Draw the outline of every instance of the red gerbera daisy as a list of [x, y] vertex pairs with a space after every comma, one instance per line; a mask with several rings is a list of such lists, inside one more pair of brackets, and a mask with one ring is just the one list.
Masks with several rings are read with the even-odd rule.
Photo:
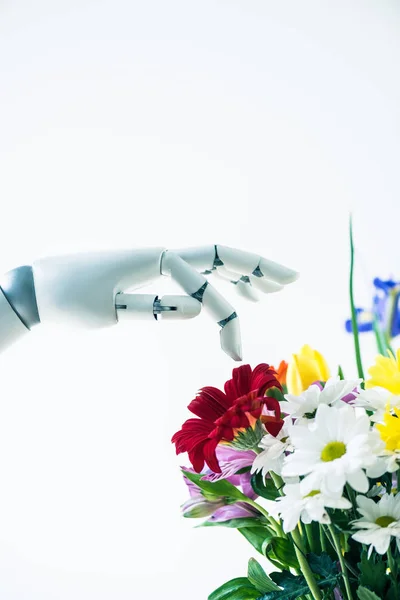
[[266, 416], [262, 418], [267, 431], [276, 436], [284, 423], [281, 419], [279, 402], [275, 399], [264, 395], [267, 389], [275, 387], [281, 390], [281, 385], [277, 379], [275, 370], [267, 364], [259, 364], [253, 371], [249, 365], [243, 365], [232, 370], [232, 378], [225, 383], [224, 392], [214, 387], [205, 387], [200, 390], [196, 397], [188, 406], [189, 410], [199, 418], [192, 418], [187, 420], [179, 431], [172, 436], [172, 441], [176, 446], [176, 454], [187, 452], [195, 472], [201, 472], [205, 461], [210, 469], [216, 473], [221, 472], [215, 452], [217, 445], [222, 441], [231, 442], [235, 437], [235, 430], [251, 427], [255, 420], [260, 419], [264, 404], [268, 410], [273, 411], [274, 416]]

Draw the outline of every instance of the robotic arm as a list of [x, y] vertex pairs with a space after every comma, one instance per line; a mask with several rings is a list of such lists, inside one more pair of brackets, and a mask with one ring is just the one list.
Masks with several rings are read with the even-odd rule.
[[[254, 254], [219, 245], [173, 250], [159, 248], [87, 253], [45, 258], [34, 262], [32, 266], [22, 266], [8, 272], [0, 281], [0, 351], [4, 350], [40, 322], [64, 324], [88, 329], [106, 327], [127, 319], [185, 319], [197, 316], [203, 307], [220, 326], [220, 340], [222, 349], [234, 360], [242, 360], [239, 319], [234, 309], [207, 280], [205, 275], [216, 275], [232, 282], [240, 294], [253, 301], [258, 299], [257, 290], [266, 293], [276, 292], [297, 279], [298, 274], [292, 270]], [[170, 295], [160, 298], [152, 294], [127, 293], [162, 276], [171, 276], [183, 289], [187, 295]]]

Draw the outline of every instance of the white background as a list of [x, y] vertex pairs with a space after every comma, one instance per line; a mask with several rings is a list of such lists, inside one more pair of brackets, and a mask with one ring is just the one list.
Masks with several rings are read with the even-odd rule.
[[[245, 360], [254, 365], [262, 361], [277, 363], [308, 342], [326, 355], [334, 371], [340, 361], [348, 375], [355, 375], [351, 339], [343, 333], [343, 321], [348, 315], [348, 214], [353, 211], [357, 249], [357, 292], [359, 303], [368, 303], [372, 276], [399, 275], [399, 110], [400, 8], [396, 1], [319, 1], [67, 0], [1, 0], [0, 5], [0, 273], [48, 254], [91, 249], [162, 245], [169, 247], [221, 243], [253, 251], [298, 269], [303, 275], [298, 283], [255, 306], [234, 298], [234, 290], [225, 290], [241, 317]], [[203, 315], [191, 322], [175, 324], [136, 323], [86, 335], [41, 326], [0, 358], [0, 598], [37, 600], [185, 599], [200, 600], [229, 578], [244, 575], [251, 548], [234, 530], [193, 528], [195, 522], [181, 519], [178, 506], [187, 498], [170, 438], [189, 414], [185, 408], [201, 385], [222, 385], [235, 365], [220, 351], [217, 327]], [[372, 339], [364, 337], [366, 365], [374, 358]], [[151, 289], [162, 294], [172, 288], [162, 282]]]

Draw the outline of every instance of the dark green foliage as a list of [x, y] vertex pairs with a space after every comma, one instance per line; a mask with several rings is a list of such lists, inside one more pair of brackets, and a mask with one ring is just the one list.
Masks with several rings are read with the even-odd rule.
[[274, 501], [280, 496], [279, 492], [276, 488], [274, 483], [272, 479], [264, 477], [261, 472], [260, 472], [253, 475], [251, 479], [251, 484], [253, 489], [257, 495], [262, 497], [266, 499]]
[[311, 553], [307, 555], [307, 560], [314, 574], [320, 575], [323, 578], [328, 578], [334, 575], [338, 575], [338, 569], [337, 562], [331, 559], [331, 558], [327, 553], [323, 552], [323, 553], [319, 555]]
[[384, 591], [391, 579], [386, 574], [386, 563], [383, 561], [381, 556], [375, 553], [368, 560], [367, 552], [362, 552], [361, 556], [361, 560], [357, 565], [361, 573], [359, 581], [361, 586], [367, 588], [376, 593], [377, 596], [384, 596]]

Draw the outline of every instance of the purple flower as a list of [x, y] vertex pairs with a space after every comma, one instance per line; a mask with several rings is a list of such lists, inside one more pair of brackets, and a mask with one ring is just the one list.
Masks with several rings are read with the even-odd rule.
[[215, 513], [224, 506], [225, 502], [223, 498], [217, 498], [213, 500], [206, 499], [200, 492], [197, 496], [194, 495], [181, 506], [183, 516], [189, 518], [199, 518], [212, 515]]
[[[217, 497], [210, 499], [209, 495], [204, 495], [199, 487], [184, 476], [184, 480], [188, 488], [190, 497], [181, 507], [184, 517], [194, 518], [212, 515], [210, 521], [221, 522], [238, 518], [255, 518], [260, 517], [261, 513], [244, 502], [228, 503], [225, 497]], [[208, 468], [203, 469], [202, 479], [213, 482], [225, 479], [238, 488], [248, 497], [253, 500], [258, 497], [251, 485], [251, 475], [250, 470], [244, 473], [237, 474], [238, 471], [252, 465], [257, 454], [252, 450], [240, 451], [228, 446], [217, 446], [216, 452], [222, 473], [214, 473]], [[186, 471], [195, 472], [192, 468], [185, 468]]]
[[210, 517], [209, 522], [222, 522], [234, 519], [243, 518], [258, 518], [262, 515], [256, 509], [242, 502], [237, 502], [237, 503], [229, 505], [224, 506], [216, 510], [214, 514]]
[[[399, 305], [400, 295], [400, 283], [391, 279], [387, 280], [382, 280], [376, 277], [373, 282], [375, 289], [375, 295], [373, 296], [372, 307], [370, 311], [360, 308], [356, 309], [357, 326], [359, 332], [364, 332], [373, 330], [373, 326], [374, 316], [382, 329], [390, 331], [390, 336], [394, 337], [400, 334], [400, 309]], [[352, 323], [350, 318], [345, 325], [347, 331], [352, 334]]]
[[257, 455], [253, 450], [241, 451], [226, 445], [219, 445], [216, 450], [218, 460], [221, 469], [221, 473], [216, 473], [210, 472], [204, 475], [202, 479], [213, 482], [223, 479], [227, 479], [231, 484], [242, 488], [243, 493], [253, 500], [257, 497], [251, 485], [251, 476], [250, 471], [238, 475], [237, 472], [247, 467], [251, 467]]
[[337, 600], [343, 600], [343, 596], [341, 592], [339, 587], [335, 587], [334, 590], [334, 599]]

